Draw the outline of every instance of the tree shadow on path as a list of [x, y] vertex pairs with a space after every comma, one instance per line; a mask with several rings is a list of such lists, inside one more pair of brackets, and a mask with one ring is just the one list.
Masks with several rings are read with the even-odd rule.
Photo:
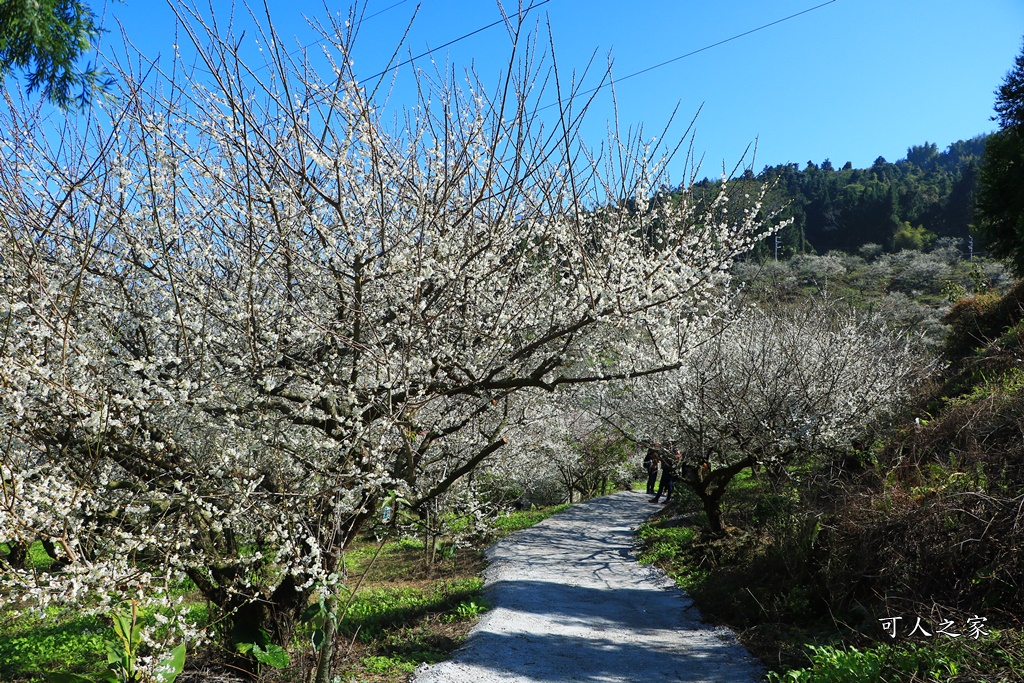
[[703, 625], [689, 598], [658, 570], [640, 565], [632, 555], [633, 529], [655, 510], [644, 493], [626, 492], [578, 504], [527, 530], [512, 535], [489, 549], [485, 599], [494, 607], [484, 615], [453, 660], [418, 670], [414, 683], [489, 683], [499, 681], [718, 681], [736, 683], [758, 680], [759, 667], [726, 629]]

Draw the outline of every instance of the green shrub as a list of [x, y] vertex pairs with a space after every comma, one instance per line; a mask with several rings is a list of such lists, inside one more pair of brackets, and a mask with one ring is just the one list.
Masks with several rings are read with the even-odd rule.
[[812, 666], [780, 673], [768, 672], [768, 683], [873, 683], [877, 681], [946, 681], [958, 676], [967, 676], [974, 680], [1002, 681], [1019, 680], [1010, 676], [1021, 666], [1020, 657], [1011, 653], [1015, 649], [997, 633], [981, 641], [966, 639], [960, 640], [948, 638], [923, 643], [913, 642], [893, 644], [879, 644], [869, 648], [822, 646], [810, 646]]

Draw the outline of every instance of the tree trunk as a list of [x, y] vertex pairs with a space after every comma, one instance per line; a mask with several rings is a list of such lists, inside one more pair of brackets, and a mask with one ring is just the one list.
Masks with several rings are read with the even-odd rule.
[[700, 499], [708, 519], [708, 525], [711, 532], [715, 534], [721, 534], [724, 530], [721, 515], [721, 501], [729, 483], [742, 470], [753, 465], [756, 461], [752, 458], [747, 457], [741, 460], [722, 468], [713, 470], [706, 466], [694, 468], [680, 480], [695, 492]]
[[[308, 591], [299, 590], [290, 574], [278, 586], [267, 599], [250, 600], [234, 608], [231, 619], [234, 624], [231, 634], [232, 646], [248, 642], [258, 642], [260, 631], [265, 632], [273, 643], [286, 647], [290, 644], [301, 614], [305, 607], [309, 596]], [[230, 603], [226, 608], [231, 609]]]
[[28, 550], [28, 544], [18, 541], [13, 541], [8, 543], [9, 549], [9, 554], [7, 560], [13, 569], [23, 569], [27, 568]]
[[705, 491], [697, 491], [698, 495], [701, 499], [708, 521], [709, 528], [715, 535], [723, 533], [723, 527], [721, 517], [721, 508], [720, 504], [722, 495], [721, 493], [715, 494]]
[[337, 600], [332, 594], [325, 602], [327, 613], [324, 620], [324, 638], [313, 683], [328, 683], [330, 679], [330, 671], [333, 658], [335, 645], [337, 613], [339, 605]]

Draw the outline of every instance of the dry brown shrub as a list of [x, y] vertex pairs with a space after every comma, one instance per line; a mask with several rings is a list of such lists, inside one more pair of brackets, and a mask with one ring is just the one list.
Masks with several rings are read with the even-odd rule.
[[950, 333], [947, 340], [946, 353], [951, 358], [959, 358], [969, 353], [974, 349], [983, 347], [1001, 335], [1004, 330], [1014, 326], [1024, 318], [1024, 281], [1020, 281], [1002, 296], [989, 292], [965, 297], [953, 304], [943, 321], [950, 326]]
[[880, 464], [887, 477], [870, 485], [845, 487], [832, 518], [828, 542], [830, 555], [826, 568], [831, 604], [838, 610], [857, 604], [883, 605], [890, 613], [940, 609], [948, 612], [996, 615], [1003, 623], [1014, 623], [1024, 615], [1024, 396], [997, 386], [975, 399], [952, 402], [938, 419], [906, 428], [881, 455]]

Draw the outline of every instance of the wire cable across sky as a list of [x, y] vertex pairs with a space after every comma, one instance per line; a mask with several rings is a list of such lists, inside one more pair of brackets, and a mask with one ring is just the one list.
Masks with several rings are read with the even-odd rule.
[[[634, 72], [620, 78], [616, 78], [611, 81], [581, 92], [577, 95], [587, 95], [598, 91], [615, 83], [617, 84], [630, 79], [703, 52], [722, 45], [731, 42], [822, 8], [838, 1], [836, 0], [829, 0], [823, 3], [735, 35], [700, 48]], [[557, 105], [553, 103], [539, 108], [546, 109]]]
[[[599, 141], [612, 118], [633, 124], [671, 121], [679, 107], [696, 109], [703, 102], [699, 147], [711, 159], [733, 158], [747, 142], [757, 138], [760, 158], [771, 163], [833, 158], [868, 167], [876, 157], [899, 158], [910, 145], [930, 140], [941, 147], [992, 130], [992, 92], [1019, 53], [1024, 4], [1016, 0], [992, 0], [964, 14], [962, 1], [934, 0], [926, 5], [878, 0], [839, 2], [832, 0], [738, 0], [728, 6], [667, 0], [642, 4], [640, 21], [619, 2], [523, 0], [506, 4], [506, 16], [535, 5], [527, 24], [550, 13], [551, 30], [560, 36], [558, 66], [570, 73], [589, 64], [595, 47], [611, 51], [613, 70], [582, 71], [571, 92], [622, 83], [616, 102], [600, 93], [589, 109], [583, 135]], [[501, 77], [509, 48], [501, 15], [491, 0], [358, 0], [367, 4], [351, 60], [356, 81], [413, 58], [414, 62], [377, 78], [387, 80], [412, 70], [435, 71], [429, 60], [451, 65], [453, 79], [460, 64], [489, 79]], [[155, 60], [179, 39], [173, 4], [136, 2], [112, 4], [111, 12], [123, 26], [142, 63]], [[303, 9], [315, 6], [290, 0], [265, 0], [275, 16], [277, 35], [296, 39], [275, 47], [284, 54], [299, 46], [309, 48], [309, 69], [323, 69], [326, 59], [307, 43], [337, 40], [346, 36], [312, 34]], [[398, 111], [417, 96], [407, 78], [401, 77], [382, 91], [374, 106]], [[251, 45], [252, 30], [242, 52], [252, 59], [252, 71], [263, 67], [266, 45]], [[232, 0], [204, 1], [227, 28]], [[233, 26], [235, 39], [258, 18], [240, 15]], [[545, 45], [539, 41], [529, 54], [530, 60], [543, 60]], [[423, 3], [412, 27], [403, 32], [417, 2]], [[551, 90], [533, 109], [556, 100]], [[181, 63], [205, 66], [186, 53]], [[117, 35], [103, 39], [119, 52]], [[406, 39], [396, 55], [394, 40]], [[328, 93], [308, 93], [316, 102]]]
[[[487, 25], [474, 30], [439, 46], [428, 50], [410, 58], [400, 63], [360, 80], [360, 85], [384, 75], [389, 72], [411, 63], [418, 59], [455, 44], [484, 31], [506, 22], [508, 17], [504, 17]], [[522, 16], [529, 13], [532, 10], [551, 1], [549, 0], [543, 0], [529, 6], [512, 16]]]
[[838, 0], [828, 0], [828, 1], [755, 28], [676, 57], [632, 73], [626, 76], [616, 79], [616, 82], [621, 82], [667, 65], [752, 34], [822, 8]]
[[[708, 45], [631, 73], [623, 77], [614, 79], [614, 83], [619, 83], [728, 43], [815, 11], [838, 1], [828, 0], [822, 3]], [[508, 17], [503, 18], [464, 34], [437, 47], [427, 50], [391, 67], [359, 80], [360, 85], [380, 77], [391, 71], [414, 62], [418, 59], [455, 44], [506, 22]], [[552, 0], [540, 0], [512, 16], [522, 16]], [[611, 84], [605, 83], [583, 92], [579, 95], [591, 94]], [[392, 9], [393, 5], [377, 13]], [[540, 108], [544, 109], [556, 105], [552, 104]]]

